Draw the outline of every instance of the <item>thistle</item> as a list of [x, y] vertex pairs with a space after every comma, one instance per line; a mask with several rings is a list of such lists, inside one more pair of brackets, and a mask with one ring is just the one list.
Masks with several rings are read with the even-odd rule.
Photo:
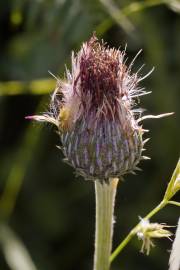
[[139, 87], [139, 82], [149, 75], [152, 71], [142, 78], [139, 74], [141, 67], [137, 72], [133, 73], [132, 68], [134, 62], [139, 53], [135, 57], [128, 67], [126, 63], [126, 52], [110, 48], [102, 41], [99, 42], [94, 34], [88, 42], [84, 43], [77, 54], [72, 53], [72, 68], [71, 72], [66, 69], [66, 80], [64, 81], [57, 79], [57, 85], [51, 99], [50, 108], [50, 112], [37, 116], [27, 117], [39, 121], [44, 121], [52, 123], [56, 125], [61, 138], [62, 146], [61, 148], [64, 154], [66, 162], [73, 166], [77, 174], [81, 175], [86, 179], [94, 180], [96, 189], [96, 232], [95, 247], [94, 270], [108, 270], [110, 265], [109, 260], [111, 249], [113, 229], [113, 220], [114, 204], [117, 184], [119, 178], [128, 173], [132, 173], [139, 168], [137, 166], [142, 159], [147, 159], [142, 154], [144, 144], [148, 140], [143, 140], [143, 135], [145, 131], [140, 123], [144, 118], [158, 118], [169, 114], [154, 116], [148, 116], [142, 117], [142, 110], [137, 108], [136, 99], [142, 95], [149, 94], [144, 89]]
[[140, 124], [142, 110], [137, 108], [135, 99], [140, 96], [148, 93], [137, 85], [143, 78], [137, 75], [140, 72], [132, 73], [133, 60], [128, 68], [125, 62], [125, 51], [111, 49], [102, 42], [100, 43], [94, 35], [88, 42], [84, 43], [80, 51], [76, 56], [72, 52], [72, 71], [66, 70], [66, 80], [64, 81], [57, 79], [57, 85], [51, 99], [50, 112], [41, 116], [34, 116], [30, 118], [40, 121], [46, 121], [55, 124], [58, 128], [62, 144], [62, 150], [65, 156], [67, 162], [75, 168], [76, 172], [82, 175], [87, 179], [100, 180], [107, 180], [114, 177], [120, 177], [127, 173], [135, 171], [140, 160], [145, 159], [142, 155], [143, 147], [146, 141], [143, 141], [142, 136], [145, 131]]

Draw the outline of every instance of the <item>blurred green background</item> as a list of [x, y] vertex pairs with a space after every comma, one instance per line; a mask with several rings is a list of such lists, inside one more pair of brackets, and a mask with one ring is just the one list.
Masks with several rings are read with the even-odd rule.
[[[71, 50], [79, 50], [82, 42], [87, 40], [95, 30], [98, 37], [103, 39], [111, 46], [124, 48], [127, 43], [127, 48], [129, 63], [141, 47], [143, 51], [136, 61], [135, 71], [145, 62], [144, 74], [154, 66], [156, 71], [141, 84], [149, 91], [153, 94], [141, 98], [141, 107], [146, 108], [148, 114], [156, 114], [174, 111], [176, 115], [163, 119], [145, 121], [144, 126], [151, 131], [148, 135], [151, 139], [147, 146], [146, 154], [152, 159], [141, 163], [142, 171], [137, 176], [129, 175], [125, 177], [125, 181], [119, 185], [116, 208], [116, 219], [114, 239], [114, 247], [123, 239], [128, 232], [138, 221], [138, 216], [142, 217], [152, 209], [161, 199], [177, 162], [179, 153], [180, 123], [180, 92], [179, 82], [180, 60], [180, 0], [159, 1], [155, 0], [138, 1], [122, 0], [23, 0], [5, 1], [1, 0], [0, 5], [0, 163], [0, 270], [63, 270], [92, 269], [94, 237], [94, 222], [95, 208], [93, 183], [80, 178], [76, 178], [72, 169], [62, 162], [62, 155], [56, 146], [61, 144], [54, 128], [27, 121], [23, 117], [47, 110], [50, 96], [55, 86], [55, 81], [48, 71], [60, 77], [64, 77], [65, 63], [69, 68]], [[141, 243], [136, 238], [132, 241], [112, 265], [112, 269], [140, 270], [149, 269], [158, 270], [167, 269], [169, 255], [168, 251], [171, 247], [171, 242], [165, 239], [155, 241], [156, 246], [148, 257], [140, 253]], [[171, 225], [176, 225], [180, 210], [174, 206], [168, 206], [152, 219], [156, 222], [166, 222]]]

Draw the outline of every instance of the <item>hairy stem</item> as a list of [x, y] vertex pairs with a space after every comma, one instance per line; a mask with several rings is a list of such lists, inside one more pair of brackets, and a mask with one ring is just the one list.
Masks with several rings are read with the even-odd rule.
[[113, 218], [115, 199], [116, 192], [118, 180], [117, 178], [113, 178], [115, 179], [110, 179], [108, 183], [104, 182], [97, 181], [95, 182], [96, 202], [96, 222], [95, 243], [94, 266], [94, 270], [109, 270], [110, 268], [110, 263], [109, 259], [112, 247], [113, 225]]

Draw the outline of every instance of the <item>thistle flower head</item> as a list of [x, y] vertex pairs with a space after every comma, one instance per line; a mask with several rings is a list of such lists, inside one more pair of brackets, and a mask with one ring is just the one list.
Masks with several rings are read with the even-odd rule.
[[139, 123], [142, 119], [140, 109], [134, 108], [135, 104], [135, 100], [138, 96], [146, 94], [144, 90], [138, 87], [138, 83], [143, 79], [138, 76], [138, 72], [132, 73], [131, 69], [135, 58], [128, 67], [125, 63], [125, 52], [107, 47], [103, 42], [99, 42], [94, 35], [89, 41], [83, 44], [80, 50], [77, 54], [72, 53], [72, 71], [66, 70], [66, 80], [64, 81], [57, 79], [57, 86], [52, 96], [50, 108], [50, 113], [39, 116], [31, 117], [37, 120], [51, 122], [57, 126], [60, 134], [62, 145], [62, 150], [66, 158], [66, 161], [72, 165], [78, 173], [89, 179], [108, 179], [114, 177], [119, 177], [129, 172], [133, 172], [141, 159], [143, 159], [142, 152], [144, 143], [142, 137], [144, 131]]

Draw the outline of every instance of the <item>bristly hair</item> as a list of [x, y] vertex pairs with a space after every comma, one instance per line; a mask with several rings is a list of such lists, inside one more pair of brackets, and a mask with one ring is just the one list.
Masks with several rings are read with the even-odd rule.
[[[125, 52], [107, 47], [103, 41], [99, 42], [94, 34], [88, 42], [84, 43], [80, 51], [76, 56], [72, 53], [72, 72], [66, 71], [67, 82], [58, 80], [58, 82], [56, 90], [52, 97], [51, 108], [54, 113], [55, 117], [57, 117], [57, 112], [60, 112], [60, 108], [65, 105], [72, 110], [73, 118], [77, 119], [80, 115], [85, 113], [94, 115], [96, 119], [102, 117], [107, 117], [113, 119], [119, 118], [122, 113], [120, 108], [119, 103], [124, 103], [126, 108], [129, 110], [135, 105], [134, 99], [141, 95], [148, 94], [143, 89], [137, 87], [140, 77], [138, 77], [138, 73], [132, 73], [131, 70], [135, 57], [128, 68], [124, 62]], [[142, 110], [136, 108], [136, 110], [132, 111], [136, 117], [141, 114]], [[64, 96], [61, 100], [59, 95]], [[71, 99], [73, 95], [73, 100]]]

